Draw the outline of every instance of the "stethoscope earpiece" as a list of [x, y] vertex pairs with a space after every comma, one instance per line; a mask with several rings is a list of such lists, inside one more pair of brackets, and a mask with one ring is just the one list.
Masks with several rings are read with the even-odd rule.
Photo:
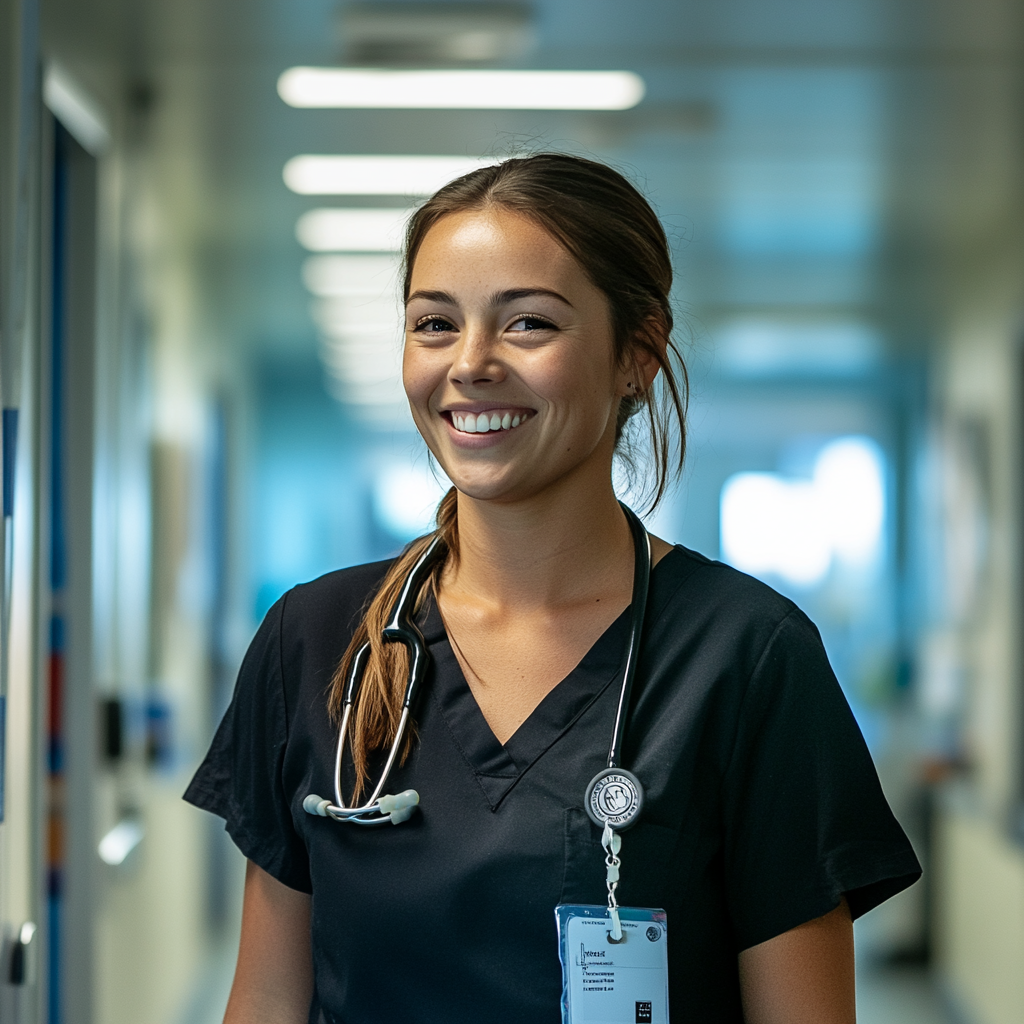
[[379, 798], [378, 805], [381, 814], [388, 814], [392, 824], [398, 824], [407, 820], [411, 817], [420, 799], [417, 791], [410, 789], [393, 796], [387, 794]]
[[333, 818], [339, 821], [349, 821], [360, 824], [381, 824], [388, 821], [392, 824], [400, 824], [410, 818], [419, 802], [419, 793], [411, 788], [396, 795], [383, 795], [374, 803], [365, 808], [350, 809], [335, 805], [316, 794], [310, 794], [303, 801], [303, 810], [310, 815]]
[[308, 814], [327, 817], [328, 813], [327, 809], [330, 805], [330, 801], [322, 798], [317, 794], [309, 794], [303, 801], [303, 809]]

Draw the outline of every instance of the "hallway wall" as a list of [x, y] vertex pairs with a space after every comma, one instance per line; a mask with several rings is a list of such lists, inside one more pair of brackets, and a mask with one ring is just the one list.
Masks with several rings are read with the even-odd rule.
[[[947, 337], [935, 394], [937, 428], [946, 445], [966, 423], [985, 440], [978, 473], [982, 492], [975, 510], [965, 512], [956, 501], [957, 488], [967, 483], [947, 461], [945, 490], [938, 494], [945, 556], [936, 627], [950, 638], [958, 693], [956, 701], [963, 743], [961, 776], [947, 785], [940, 800], [935, 837], [939, 967], [967, 1019], [981, 1024], [1017, 1024], [1024, 1006], [1024, 849], [1010, 837], [1024, 791], [1021, 760], [1024, 719], [1022, 703], [1021, 586], [1021, 500], [1024, 429], [1024, 258], [1018, 186], [1009, 191], [999, 234], [972, 260], [959, 253], [951, 260]], [[957, 552], [973, 546], [973, 554], [958, 559]]]

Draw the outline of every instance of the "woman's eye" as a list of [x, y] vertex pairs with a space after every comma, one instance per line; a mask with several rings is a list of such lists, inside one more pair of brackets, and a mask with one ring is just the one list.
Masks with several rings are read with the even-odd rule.
[[436, 317], [432, 317], [420, 321], [415, 325], [414, 330], [421, 333], [436, 333], [451, 332], [456, 329], [449, 321]]
[[509, 330], [514, 331], [521, 332], [541, 330], [551, 330], [555, 328], [551, 322], [539, 317], [531, 316], [525, 316], [517, 319], [510, 325]]

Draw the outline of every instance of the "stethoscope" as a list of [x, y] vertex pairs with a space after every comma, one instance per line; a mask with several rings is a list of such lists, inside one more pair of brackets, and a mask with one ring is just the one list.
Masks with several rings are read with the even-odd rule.
[[[385, 643], [403, 642], [409, 650], [409, 671], [399, 723], [379, 781], [366, 802], [359, 807], [347, 807], [342, 796], [341, 777], [344, 749], [351, 716], [370, 652], [369, 641], [362, 646], [353, 660], [343, 697], [334, 768], [334, 804], [316, 794], [307, 795], [302, 806], [307, 813], [361, 825], [398, 824], [409, 819], [420, 799], [417, 791], [409, 789], [396, 795], [381, 795], [403, 742], [412, 703], [427, 670], [430, 657], [422, 634], [412, 618], [416, 598], [434, 565], [447, 551], [439, 534], [435, 536], [408, 574], [381, 635]], [[631, 695], [639, 655], [651, 570], [650, 538], [638, 517], [627, 506], [620, 504], [632, 533], [635, 560], [630, 617], [630, 635], [624, 661], [622, 679], [606, 766], [591, 781], [586, 790], [584, 807], [597, 826], [619, 832], [633, 825], [642, 811], [644, 792], [638, 777], [619, 766]]]

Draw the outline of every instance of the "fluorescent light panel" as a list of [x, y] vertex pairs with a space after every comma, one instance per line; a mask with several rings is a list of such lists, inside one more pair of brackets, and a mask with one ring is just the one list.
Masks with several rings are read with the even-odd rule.
[[395, 302], [385, 297], [375, 298], [356, 303], [349, 299], [325, 299], [316, 301], [311, 310], [315, 323], [328, 336], [349, 339], [355, 342], [378, 343], [383, 337], [391, 347], [398, 347], [402, 336], [402, 324]]
[[311, 304], [310, 311], [319, 330], [321, 358], [330, 380], [330, 392], [339, 400], [358, 407], [373, 418], [391, 420], [406, 407], [400, 369], [403, 322], [398, 299], [399, 261], [396, 253], [372, 253], [368, 254], [324, 254], [307, 257], [303, 266], [303, 281], [316, 298]]
[[313, 209], [302, 215], [296, 224], [296, 235], [300, 243], [307, 249], [314, 252], [395, 252], [401, 250], [404, 232], [411, 210], [407, 209]]
[[452, 180], [473, 170], [493, 164], [495, 160], [452, 156], [300, 155], [288, 160], [283, 172], [284, 181], [293, 192], [306, 195], [397, 195], [406, 196], [429, 195]]
[[439, 70], [409, 71], [374, 69], [295, 67], [284, 72], [277, 81], [280, 98], [293, 107], [336, 108], [622, 110], [635, 106], [644, 97], [645, 85], [639, 75], [626, 71]]
[[302, 273], [303, 281], [308, 290], [319, 298], [335, 298], [347, 296], [377, 296], [388, 295], [397, 296], [399, 276], [399, 265], [395, 256], [375, 255], [358, 256], [352, 255], [318, 255], [309, 257], [303, 262]]

